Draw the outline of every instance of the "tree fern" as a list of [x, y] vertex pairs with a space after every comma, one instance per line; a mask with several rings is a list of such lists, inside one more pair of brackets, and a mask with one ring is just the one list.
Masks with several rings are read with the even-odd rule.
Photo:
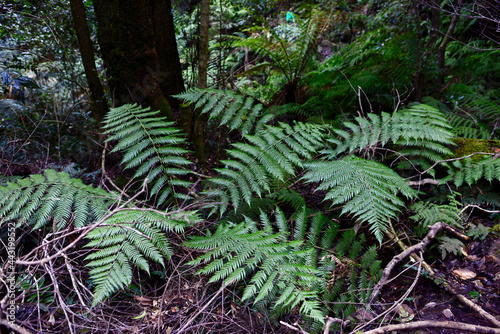
[[147, 178], [150, 185], [149, 193], [151, 197], [156, 197], [156, 205], [161, 205], [172, 196], [183, 199], [187, 196], [174, 190], [176, 186], [188, 187], [191, 183], [178, 177], [187, 175], [188, 171], [184, 167], [192, 163], [181, 156], [189, 152], [183, 148], [186, 139], [181, 136], [181, 131], [173, 126], [174, 122], [167, 122], [164, 117], [158, 117], [159, 111], [155, 111], [135, 105], [125, 105], [117, 108], [112, 108], [106, 116], [104, 128], [106, 134], [110, 135], [107, 141], [119, 140], [112, 152], [124, 152], [122, 162], [126, 169], [137, 168], [133, 178]]
[[92, 305], [94, 306], [118, 290], [130, 285], [132, 278], [132, 263], [145, 271], [149, 273], [149, 267], [148, 260], [156, 262], [164, 266], [163, 256], [170, 260], [172, 252], [165, 233], [169, 231], [182, 232], [188, 221], [196, 219], [194, 213], [186, 211], [182, 214], [175, 215], [142, 209], [127, 209], [116, 212], [85, 236], [89, 241], [85, 247], [93, 247], [93, 252], [85, 258], [90, 261], [87, 266], [93, 268], [89, 273], [95, 287]]
[[331, 200], [333, 205], [343, 204], [342, 214], [348, 213], [362, 222], [366, 222], [370, 225], [370, 229], [381, 243], [383, 238], [383, 233], [388, 227], [387, 223], [389, 218], [395, 218], [404, 203], [397, 197], [398, 192], [409, 198], [416, 196], [416, 191], [407, 185], [404, 179], [391, 169], [379, 163], [352, 156], [336, 161], [317, 161], [306, 164], [308, 170], [303, 179], [309, 182], [319, 182], [318, 190], [327, 190], [325, 200]]
[[195, 108], [201, 108], [201, 113], [207, 113], [210, 118], [216, 118], [220, 119], [220, 125], [227, 125], [230, 130], [240, 130], [243, 135], [249, 134], [256, 130], [261, 130], [263, 126], [274, 118], [274, 115], [265, 113], [262, 104], [250, 97], [244, 97], [241, 95], [227, 90], [205, 89], [193, 88], [185, 92], [174, 96], [180, 99], [192, 103]]
[[[252, 68], [247, 73], [252, 74], [270, 67], [277, 70], [282, 73], [288, 83], [295, 81], [301, 76], [311, 57], [316, 50], [320, 36], [330, 24], [330, 20], [322, 13], [318, 9], [311, 11], [311, 15], [306, 21], [299, 20], [297, 27], [291, 27], [288, 25], [281, 25], [273, 29], [269, 29], [260, 34], [261, 35], [238, 39], [233, 45], [239, 47], [247, 47], [254, 50], [270, 60], [270, 62], [259, 64]], [[262, 31], [262, 27], [256, 27], [255, 30]]]
[[45, 170], [43, 175], [33, 175], [28, 178], [20, 179], [15, 182], [8, 182], [6, 186], [0, 187], [0, 217], [10, 220], [17, 220], [19, 224], [26, 223], [33, 226], [33, 229], [37, 229], [51, 222], [59, 229], [71, 226], [79, 228], [101, 218], [118, 198], [115, 194], [83, 184], [81, 180], [70, 178], [68, 174], [51, 170]]
[[261, 196], [271, 190], [272, 179], [284, 182], [287, 177], [295, 176], [295, 169], [303, 166], [303, 161], [311, 158], [322, 144], [324, 134], [321, 126], [299, 123], [293, 126], [281, 122], [277, 127], [268, 126], [265, 131], [260, 132], [253, 136], [244, 136], [246, 142], [234, 144], [232, 149], [226, 152], [231, 159], [221, 161], [226, 167], [217, 169], [220, 175], [208, 180], [210, 187], [207, 194], [221, 198], [219, 209], [224, 212], [229, 202], [236, 208], [243, 202], [249, 203], [253, 195]]

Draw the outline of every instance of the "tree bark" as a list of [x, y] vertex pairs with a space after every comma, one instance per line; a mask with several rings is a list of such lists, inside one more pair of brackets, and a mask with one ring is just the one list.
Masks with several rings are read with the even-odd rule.
[[[198, 88], [207, 88], [208, 63], [209, 59], [209, 50], [208, 46], [209, 42], [210, 14], [210, 0], [201, 0], [199, 45], [198, 52]], [[193, 142], [195, 154], [201, 164], [204, 164], [205, 159], [204, 134], [206, 119], [205, 115], [201, 114], [200, 110], [195, 110], [195, 122], [193, 132]]]
[[442, 88], [445, 84], [445, 78], [446, 74], [445, 67], [445, 55], [446, 49], [451, 39], [457, 23], [459, 18], [459, 14], [462, 2], [463, 1], [459, 0], [458, 3], [458, 11], [453, 15], [449, 26], [447, 30], [442, 39], [437, 52], [438, 67], [440, 71], [439, 77], [438, 78], [438, 82]]
[[184, 87], [175, 36], [170, 0], [93, 0], [98, 26], [98, 38], [113, 100], [114, 107], [129, 103], [134, 103], [160, 111], [170, 120], [174, 120], [171, 106], [178, 104], [170, 95], [182, 92]]
[[93, 45], [91, 40], [85, 13], [85, 8], [82, 0], [70, 0], [70, 4], [76, 33], [81, 55], [86, 77], [90, 92], [90, 101], [94, 117], [99, 127], [104, 117], [108, 110], [108, 106], [104, 96], [104, 89], [99, 79], [97, 70], [95, 64]]

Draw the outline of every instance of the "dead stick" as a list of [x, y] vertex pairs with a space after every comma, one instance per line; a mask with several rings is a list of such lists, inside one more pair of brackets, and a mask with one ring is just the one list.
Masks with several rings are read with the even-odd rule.
[[[177, 331], [176, 334], [180, 334], [181, 333], [194, 321], [196, 317], [204, 311], [217, 297], [225, 288], [226, 286], [224, 283], [222, 286], [217, 292], [201, 309], [184, 324], [182, 328]], [[228, 285], [232, 283], [231, 281]]]
[[370, 297], [370, 305], [375, 300], [380, 292], [381, 288], [386, 284], [388, 280], [392, 270], [395, 266], [398, 263], [407, 257], [411, 254], [417, 251], [422, 251], [434, 238], [439, 231], [447, 225], [446, 223], [442, 222], [437, 222], [429, 228], [430, 230], [424, 239], [416, 245], [409, 247], [401, 253], [393, 257], [393, 258], [387, 265], [383, 271], [382, 277], [374, 288]]
[[5, 319], [0, 319], [0, 324], [13, 330], [21, 334], [31, 334], [33, 333], [24, 328], [12, 322], [4, 320]]
[[397, 324], [380, 327], [376, 329], [364, 332], [361, 334], [382, 334], [394, 331], [404, 331], [421, 328], [440, 328], [453, 329], [462, 331], [466, 331], [478, 333], [500, 334], [500, 329], [493, 328], [489, 327], [481, 326], [458, 322], [446, 321], [431, 321], [419, 321], [402, 324]]

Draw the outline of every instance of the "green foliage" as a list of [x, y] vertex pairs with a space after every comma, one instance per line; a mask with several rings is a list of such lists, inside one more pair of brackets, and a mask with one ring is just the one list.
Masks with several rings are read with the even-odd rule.
[[482, 241], [488, 236], [489, 232], [489, 228], [484, 226], [484, 225], [480, 223], [476, 226], [473, 226], [469, 229], [467, 234], [474, 239], [478, 239]]
[[173, 215], [145, 209], [125, 209], [117, 212], [106, 219], [85, 236], [89, 241], [85, 247], [92, 247], [93, 252], [85, 258], [90, 261], [87, 266], [93, 268], [90, 272], [90, 276], [95, 287], [92, 305], [95, 306], [118, 290], [130, 286], [132, 278], [132, 263], [145, 271], [149, 274], [149, 267], [148, 260], [153, 261], [165, 266], [163, 257], [170, 259], [172, 252], [165, 233], [169, 231], [182, 232], [186, 225], [186, 220], [192, 220], [196, 217], [190, 212]]
[[464, 245], [463, 242], [455, 238], [451, 238], [446, 236], [442, 236], [438, 238], [438, 239], [440, 243], [439, 248], [441, 251], [442, 259], [445, 259], [446, 256], [451, 253], [457, 256], [461, 254], [462, 254]]
[[463, 220], [460, 210], [461, 204], [453, 196], [448, 196], [450, 203], [439, 205], [429, 201], [425, 201], [418, 202], [411, 206], [411, 208], [416, 214], [410, 217], [418, 223], [416, 231], [418, 236], [424, 236], [428, 231], [428, 226], [440, 221], [444, 222], [450, 225], [459, 225]]
[[163, 205], [171, 195], [175, 198], [186, 199], [186, 195], [180, 192], [176, 192], [175, 187], [190, 187], [190, 182], [178, 178], [189, 173], [184, 167], [192, 163], [183, 157], [188, 151], [182, 147], [185, 143], [185, 138], [181, 136], [181, 131], [173, 126], [174, 122], [167, 122], [164, 117], [158, 117], [159, 111], [152, 111], [148, 108], [143, 108], [137, 105], [124, 105], [117, 108], [112, 108], [105, 117], [105, 133], [111, 136], [106, 141], [120, 140], [118, 144], [113, 148], [112, 152], [124, 152], [122, 162], [126, 169], [136, 169], [133, 178], [147, 178], [147, 183], [152, 185], [149, 190], [150, 198], [155, 197], [157, 205]]
[[273, 29], [269, 29], [262, 31], [261, 27], [250, 29], [260, 33], [256, 36], [244, 39], [242, 38], [235, 42], [233, 46], [242, 47], [249, 47], [272, 61], [259, 64], [254, 68], [250, 69], [248, 73], [252, 74], [269, 67], [277, 70], [286, 78], [286, 82], [292, 82], [298, 79], [303, 73], [311, 57], [317, 46], [320, 35], [327, 27], [329, 23], [328, 20], [319, 10], [315, 9], [307, 20], [300, 20], [297, 26], [288, 24], [280, 25]]
[[383, 233], [388, 227], [388, 219], [395, 218], [404, 204], [397, 196], [398, 192], [409, 198], [416, 197], [416, 192], [406, 184], [405, 180], [391, 169], [379, 163], [351, 156], [337, 161], [320, 161], [307, 163], [308, 172], [302, 177], [309, 182], [319, 182], [318, 191], [326, 190], [325, 200], [332, 200], [332, 205], [343, 204], [342, 214], [346, 213], [351, 215], [357, 219], [370, 225], [370, 229], [382, 244]]
[[453, 134], [449, 131], [450, 127], [443, 114], [435, 108], [421, 104], [415, 104], [406, 109], [389, 114], [382, 111], [381, 116], [371, 113], [365, 118], [356, 116], [357, 123], [345, 122], [342, 129], [333, 130], [341, 138], [331, 138], [327, 140], [334, 145], [335, 149], [325, 152], [331, 157], [335, 157], [341, 153], [357, 151], [361, 154], [373, 155], [378, 146], [383, 147], [390, 143], [406, 147], [400, 153], [414, 158], [420, 156], [428, 159], [433, 162], [441, 160], [443, 155], [452, 153], [445, 145], [454, 145], [452, 140]]
[[[352, 291], [346, 295], [356, 295], [361, 304], [369, 295], [369, 290], [380, 276], [380, 263], [375, 260], [376, 252], [374, 247], [361, 256], [360, 252], [362, 246], [353, 233], [345, 233], [336, 247], [336, 252], [330, 252], [338, 230], [338, 226], [321, 215], [315, 215], [310, 220], [304, 207], [294, 215], [292, 222], [288, 222], [282, 211], [276, 208], [274, 222], [268, 215], [261, 213], [259, 223], [247, 218], [244, 222], [237, 224], [219, 225], [216, 231], [204, 237], [198, 236], [187, 242], [188, 247], [203, 250], [204, 254], [189, 263], [193, 265], [206, 264], [198, 273], [211, 275], [209, 282], [223, 281], [227, 285], [246, 280], [249, 281], [242, 293], [244, 300], [251, 299], [257, 305], [271, 308], [277, 315], [298, 307], [301, 313], [309, 316], [317, 323], [322, 324], [328, 308], [321, 305], [320, 300], [332, 301], [341, 294], [330, 291], [331, 275], [334, 271], [340, 276], [334, 280], [337, 288], [345, 287], [344, 277], [349, 278]], [[361, 293], [353, 289], [363, 289]], [[293, 231], [288, 227], [293, 225]]]
[[81, 180], [70, 178], [68, 174], [51, 170], [45, 170], [43, 175], [33, 175], [28, 178], [20, 179], [15, 182], [8, 182], [6, 186], [0, 187], [0, 217], [6, 220], [17, 220], [19, 224], [29, 224], [36, 230], [52, 222], [55, 230], [70, 226], [79, 228], [103, 217], [118, 198], [115, 194], [83, 184]]
[[243, 135], [249, 134], [261, 130], [269, 122], [273, 119], [273, 115], [265, 113], [262, 104], [250, 97], [246, 97], [228, 90], [204, 89], [193, 88], [175, 96], [176, 97], [192, 104], [196, 108], [201, 108], [201, 113], [208, 113], [210, 118], [220, 118], [220, 125], [227, 125], [230, 130], [240, 130]]
[[283, 183], [289, 178], [295, 176], [296, 169], [303, 166], [303, 161], [311, 159], [321, 146], [324, 136], [323, 127], [307, 123], [298, 123], [292, 127], [285, 123], [280, 123], [278, 127], [269, 126], [264, 130], [252, 136], [247, 135], [243, 138], [247, 141], [233, 144], [233, 148], [226, 152], [231, 159], [220, 161], [226, 166], [215, 170], [221, 175], [207, 180], [212, 187], [207, 194], [220, 198], [220, 209], [223, 213], [230, 202], [236, 209], [243, 201], [249, 203], [253, 195], [261, 196], [266, 193], [271, 192], [272, 188], [271, 180], [275, 180]]
[[476, 163], [470, 157], [462, 160], [457, 160], [452, 163], [448, 172], [448, 176], [443, 179], [443, 181], [451, 181], [458, 187], [466, 184], [470, 186], [483, 178], [490, 182], [493, 180], [500, 180], [500, 159], [493, 160], [489, 158], [484, 159]]
[[305, 73], [312, 57], [316, 51], [320, 38], [330, 24], [330, 20], [317, 7], [309, 11], [307, 20], [302, 20], [296, 15], [297, 24], [284, 23], [271, 28], [263, 28], [259, 26], [249, 29], [251, 36], [236, 37], [233, 46], [244, 49], [248, 48], [258, 53], [263, 61], [241, 73], [237, 76], [253, 76], [264, 73], [266, 79], [265, 87], [256, 82], [257, 89], [248, 88], [241, 84], [241, 89], [251, 95], [261, 93], [260, 99], [273, 105], [280, 105], [286, 102], [297, 102], [302, 103], [302, 78]]
[[33, 276], [29, 274], [24, 274], [19, 276], [18, 281], [19, 286], [21, 290], [25, 293], [24, 297], [27, 302], [41, 305], [42, 309], [46, 310], [48, 305], [54, 301], [54, 293], [52, 288], [46, 281], [44, 276], [39, 277]]
[[341, 52], [337, 52], [327, 59], [315, 70], [310, 72], [304, 80], [311, 86], [315, 95], [321, 97], [322, 101], [328, 102], [334, 109], [329, 112], [328, 116], [340, 111], [354, 114], [359, 102], [368, 109], [373, 105], [380, 105], [384, 108], [393, 109], [398, 98], [404, 97], [412, 83], [414, 74], [414, 68], [418, 57], [416, 36], [412, 33], [403, 34], [398, 28], [391, 25], [368, 31], [350, 44], [343, 47]]
[[496, 124], [500, 110], [498, 102], [498, 92], [490, 91], [485, 92], [483, 87], [461, 84], [455, 84], [450, 87], [447, 92], [447, 98], [453, 110], [449, 112], [450, 116], [450, 121], [457, 136], [468, 138], [474, 138], [486, 140], [492, 139], [496, 130], [492, 125]]

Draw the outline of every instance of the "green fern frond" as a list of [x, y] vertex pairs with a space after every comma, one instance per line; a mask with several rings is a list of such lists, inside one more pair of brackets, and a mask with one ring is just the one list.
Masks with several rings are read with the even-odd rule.
[[[193, 265], [205, 265], [197, 273], [211, 275], [210, 282], [222, 281], [226, 284], [246, 280], [247, 284], [243, 291], [243, 300], [251, 299], [256, 307], [270, 308], [277, 316], [297, 308], [300, 314], [309, 316], [313, 324], [324, 324], [324, 315], [330, 311], [328, 302], [340, 302], [344, 293], [348, 294], [354, 302], [364, 303], [369, 296], [371, 289], [381, 275], [380, 262], [376, 260], [377, 253], [375, 245], [364, 252], [362, 248], [364, 237], [356, 236], [353, 230], [347, 230], [340, 238], [336, 237], [339, 226], [322, 215], [317, 213], [313, 214], [304, 206], [293, 215], [291, 220], [287, 220], [282, 211], [277, 207], [274, 213], [274, 220], [267, 214], [261, 213], [259, 222], [249, 219], [237, 225], [219, 225], [216, 231], [205, 237], [198, 236], [185, 243], [190, 247], [204, 251], [202, 255], [189, 263]], [[334, 292], [330, 283], [330, 275], [334, 275], [338, 290]], [[333, 246], [334, 240], [338, 240], [337, 246]], [[349, 291], [348, 285], [352, 286]]]
[[111, 152], [123, 152], [122, 164], [128, 169], [137, 169], [133, 178], [147, 178], [151, 187], [149, 191], [151, 197], [156, 197], [157, 204], [161, 205], [172, 196], [178, 198], [185, 199], [185, 194], [175, 192], [175, 185], [179, 184], [185, 187], [189, 186], [189, 182], [178, 180], [178, 176], [183, 176], [189, 173], [184, 167], [192, 163], [181, 156], [189, 152], [183, 147], [186, 139], [181, 136], [181, 131], [173, 126], [174, 122], [167, 122], [164, 117], [158, 117], [159, 111], [152, 111], [148, 108], [129, 104], [116, 108], [112, 108], [105, 117], [105, 133], [111, 136], [106, 141], [119, 141]]
[[[264, 194], [271, 191], [271, 180], [278, 180], [282, 182], [288, 177], [294, 176], [296, 168], [304, 166], [302, 161], [311, 159], [313, 154], [323, 145], [324, 127], [316, 125], [299, 123], [293, 126], [281, 122], [277, 127], [268, 126], [265, 131], [258, 132], [255, 136], [248, 135], [243, 138], [248, 142], [234, 144], [232, 149], [226, 152], [233, 159], [221, 161], [226, 167], [217, 169], [219, 176], [208, 180], [212, 188], [206, 194], [219, 197], [221, 203], [230, 202], [236, 209], [244, 202], [248, 203], [255, 194], [260, 197]], [[220, 209], [223, 213], [227, 205], [221, 205]]]
[[421, 104], [416, 104], [407, 109], [390, 114], [382, 112], [380, 116], [375, 114], [368, 114], [367, 118], [355, 117], [357, 123], [347, 122], [343, 124], [344, 129], [333, 130], [339, 137], [329, 139], [330, 143], [334, 145], [334, 149], [325, 151], [329, 158], [333, 158], [344, 152], [350, 153], [357, 150], [362, 154], [369, 153], [378, 147], [382, 147], [390, 143], [408, 147], [407, 151], [401, 151], [401, 153], [414, 156], [422, 156], [434, 162], [442, 159], [442, 155], [452, 153], [445, 145], [454, 145], [452, 140], [453, 134], [448, 130], [451, 128], [441, 112], [435, 108]]
[[[310, 289], [321, 280], [322, 272], [309, 265], [305, 264], [311, 250], [302, 249], [302, 240], [288, 241], [282, 239], [288, 235], [283, 230], [286, 219], [279, 208], [276, 212], [276, 220], [281, 230], [275, 234], [269, 227], [269, 218], [265, 214], [260, 215], [265, 227], [261, 230], [257, 228], [257, 223], [249, 219], [233, 227], [220, 225], [214, 233], [207, 237], [194, 237], [186, 243], [190, 247], [207, 251], [189, 264], [208, 264], [197, 273], [211, 275], [210, 282], [223, 280], [225, 284], [241, 281], [252, 275], [250, 280], [243, 293], [243, 300], [253, 299], [256, 304], [266, 299], [273, 304], [273, 308], [277, 310], [289, 310], [299, 306], [302, 313], [320, 322], [324, 322], [324, 315], [320, 308], [320, 304], [317, 291]], [[273, 300], [267, 299], [273, 294]]]
[[115, 194], [83, 184], [82, 180], [70, 178], [68, 174], [45, 169], [44, 174], [33, 175], [28, 178], [21, 179], [16, 182], [10, 182], [5, 186], [0, 186], [0, 217], [9, 220], [17, 220], [19, 224], [25, 224], [33, 225], [33, 229], [37, 229], [51, 222], [60, 229], [71, 225], [77, 228], [87, 225], [101, 218], [110, 207], [119, 199]]
[[172, 251], [165, 233], [171, 231], [182, 232], [190, 220], [196, 220], [195, 214], [191, 212], [185, 212], [181, 215], [168, 215], [153, 211], [134, 209], [125, 209], [117, 212], [100, 224], [85, 236], [89, 241], [85, 247], [94, 249], [92, 253], [84, 259], [91, 261], [85, 266], [93, 268], [90, 272], [90, 276], [95, 287], [92, 306], [96, 305], [117, 291], [130, 285], [132, 277], [132, 263], [149, 273], [149, 266], [148, 261], [153, 261], [164, 266], [163, 256], [170, 260]]
[[460, 208], [458, 207], [459, 203], [452, 201], [448, 204], [443, 204], [441, 205], [430, 202], [418, 202], [412, 205], [411, 208], [415, 213], [411, 218], [418, 223], [416, 230], [419, 236], [425, 235], [428, 231], [428, 226], [440, 221], [444, 222], [450, 225], [458, 225], [464, 219], [461, 215]]
[[455, 186], [459, 187], [465, 184], [465, 183], [470, 186], [483, 178], [490, 182], [495, 179], [500, 181], [500, 159], [493, 160], [489, 158], [484, 159], [476, 163], [473, 158], [467, 158], [463, 160], [456, 160], [451, 165], [448, 176], [443, 179], [443, 182], [453, 181]]
[[246, 97], [231, 91], [227, 90], [205, 89], [193, 88], [175, 96], [176, 97], [194, 105], [195, 108], [202, 108], [201, 113], [207, 113], [210, 118], [220, 118], [220, 125], [227, 125], [230, 130], [240, 130], [243, 135], [249, 134], [262, 129], [264, 125], [272, 120], [272, 114], [266, 114], [262, 104], [250, 97]]
[[348, 213], [363, 222], [367, 222], [370, 226], [370, 230], [374, 233], [378, 240], [382, 243], [383, 233], [388, 227], [387, 223], [389, 218], [395, 218], [403, 203], [397, 196], [398, 192], [409, 198], [416, 196], [416, 191], [407, 185], [404, 179], [391, 169], [379, 163], [351, 156], [337, 161], [320, 161], [307, 163], [308, 172], [302, 178], [308, 182], [319, 182], [318, 190], [328, 190], [325, 199], [332, 201], [332, 205], [343, 204], [342, 214]]

